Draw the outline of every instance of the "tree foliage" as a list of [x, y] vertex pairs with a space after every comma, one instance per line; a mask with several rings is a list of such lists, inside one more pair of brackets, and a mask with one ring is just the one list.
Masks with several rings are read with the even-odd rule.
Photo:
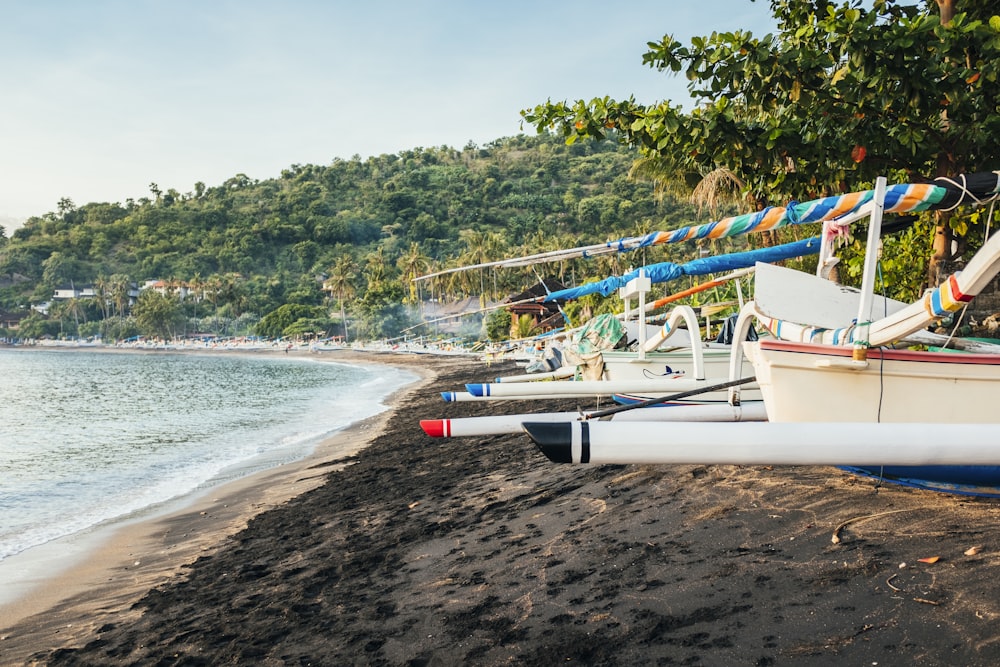
[[143, 335], [169, 339], [182, 332], [186, 320], [180, 301], [172, 295], [168, 295], [152, 290], [145, 290], [139, 296], [132, 310], [138, 329]]
[[[529, 270], [475, 273], [413, 284], [412, 277], [479, 258], [498, 259], [512, 253], [533, 253], [571, 243], [591, 243], [617, 238], [639, 225], [658, 226], [690, 221], [690, 208], [669, 200], [657, 203], [648, 184], [625, 178], [636, 152], [611, 140], [571, 146], [554, 137], [521, 135], [481, 146], [421, 148], [368, 158], [336, 159], [329, 165], [293, 165], [275, 178], [258, 181], [239, 174], [214, 187], [198, 182], [192, 192], [185, 193], [150, 183], [150, 196], [125, 202], [76, 204], [62, 199], [57, 211], [31, 218], [0, 247], [0, 309], [48, 300], [59, 284], [93, 285], [102, 319], [128, 317], [130, 286], [157, 279], [188, 287], [192, 296], [183, 300], [188, 317], [212, 315], [213, 330], [248, 313], [264, 316], [287, 304], [339, 310], [341, 320], [387, 334], [394, 321], [410, 321], [411, 313], [401, 305], [479, 296], [498, 299], [538, 282]], [[389, 294], [400, 316], [377, 321], [371, 307]], [[560, 270], [590, 271], [583, 263]], [[404, 288], [385, 291], [385, 282]]]
[[695, 107], [689, 113], [669, 101], [652, 105], [602, 98], [568, 104], [547, 102], [521, 114], [541, 131], [554, 130], [571, 141], [584, 136], [603, 138], [611, 129], [628, 142], [669, 162], [679, 173], [702, 172], [724, 166], [739, 175], [753, 195], [765, 201], [778, 197], [796, 198], [860, 188], [881, 174], [901, 172], [912, 178], [936, 173], [940, 156], [945, 155], [952, 169], [975, 170], [995, 167], [1000, 126], [1000, 18], [984, 0], [966, 0], [948, 25], [942, 25], [934, 2], [923, 8], [890, 0], [876, 0], [868, 11], [858, 1], [840, 5], [828, 0], [770, 0], [779, 33], [756, 37], [743, 30], [693, 38], [688, 47], [669, 36], [650, 44], [642, 60], [652, 68], [686, 75]]
[[[524, 119], [542, 132], [552, 131], [572, 143], [582, 137], [616, 136], [659, 162], [659, 171], [672, 174], [675, 181], [692, 183], [720, 167], [731, 171], [744, 185], [749, 202], [760, 206], [864, 189], [880, 174], [906, 182], [928, 177], [995, 169], [1000, 161], [1000, 19], [994, 4], [983, 0], [939, 0], [918, 5], [891, 0], [874, 0], [868, 10], [858, 1], [839, 3], [828, 0], [770, 0], [778, 32], [758, 37], [746, 31], [716, 33], [682, 44], [670, 35], [649, 44], [642, 61], [660, 71], [685, 74], [694, 105], [690, 112], [670, 101], [641, 106], [632, 98], [619, 101], [606, 97], [570, 103], [549, 101], [521, 112]], [[935, 250], [943, 258], [952, 230], [964, 232], [969, 218], [956, 218], [941, 230]]]
[[307, 332], [323, 331], [330, 325], [325, 316], [325, 312], [323, 308], [316, 306], [309, 306], [298, 304], [284, 304], [262, 318], [256, 328], [258, 335], [276, 339], [286, 336], [295, 336]]
[[500, 309], [493, 311], [486, 316], [484, 320], [484, 326], [487, 339], [491, 341], [500, 341], [507, 340], [510, 336], [512, 315], [507, 309]]

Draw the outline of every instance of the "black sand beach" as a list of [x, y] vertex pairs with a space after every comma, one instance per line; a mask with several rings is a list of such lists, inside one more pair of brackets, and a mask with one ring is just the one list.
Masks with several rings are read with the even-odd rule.
[[[123, 564], [105, 577], [121, 584], [90, 586], [0, 631], [0, 663], [51, 665], [759, 665], [1000, 665], [1000, 502], [883, 485], [830, 468], [558, 466], [544, 459], [524, 435], [438, 440], [423, 435], [418, 419], [537, 410], [519, 402], [443, 403], [437, 392], [514, 371], [443, 357], [397, 356], [383, 361], [421, 367], [439, 376], [431, 386], [401, 395], [380, 433], [356, 429], [352, 436], [372, 443], [338, 470], [325, 461], [294, 472], [289, 484], [301, 482], [311, 489], [254, 517], [245, 527], [221, 505], [177, 516], [159, 527], [159, 558], [144, 558], [149, 575], [132, 582]], [[228, 505], [230, 511], [260, 511], [263, 501], [250, 495]], [[544, 409], [573, 409], [578, 401], [562, 401]]]

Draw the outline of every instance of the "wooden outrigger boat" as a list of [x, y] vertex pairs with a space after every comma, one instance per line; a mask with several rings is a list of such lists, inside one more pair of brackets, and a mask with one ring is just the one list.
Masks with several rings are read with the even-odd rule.
[[[466, 384], [466, 392], [443, 392], [445, 401], [461, 401], [483, 399], [529, 400], [556, 397], [612, 397], [618, 394], [630, 394], [642, 400], [667, 393], [696, 390], [698, 403], [709, 401], [724, 402], [728, 396], [721, 388], [712, 393], [701, 389], [723, 382], [730, 366], [731, 345], [702, 342], [696, 315], [690, 306], [677, 306], [669, 315], [666, 322], [647, 340], [646, 326], [641, 320], [631, 323], [639, 336], [640, 351], [636, 352], [607, 349], [614, 341], [587, 353], [598, 362], [596, 375], [590, 368], [582, 372], [580, 366], [564, 366], [550, 372], [498, 377], [493, 383]], [[626, 291], [645, 280], [645, 288], [634, 292], [640, 294], [639, 314], [644, 312], [642, 298], [650, 282], [641, 275], [627, 283]], [[598, 326], [598, 339], [623, 337], [623, 324], [616, 322], [618, 328], [610, 335]], [[582, 356], [583, 352], [573, 349], [571, 340], [559, 356], [568, 359]], [[668, 340], [679, 345], [660, 351], [654, 349]], [[582, 334], [588, 329], [585, 325], [577, 331]], [[687, 329], [679, 328], [680, 323], [686, 323]]]
[[[758, 272], [758, 300], [745, 305], [736, 328], [736, 338], [754, 320], [761, 322], [776, 338], [742, 344], [753, 365], [770, 421], [762, 424], [672, 424], [669, 434], [652, 424], [571, 422], [557, 423], [526, 422], [524, 428], [549, 458], [558, 462], [828, 464], [894, 481], [941, 490], [993, 495], [1000, 494], [1000, 447], [994, 443], [999, 414], [990, 409], [1000, 395], [1000, 354], [961, 354], [896, 350], [887, 347], [909, 337], [925, 335], [921, 330], [963, 307], [1000, 272], [1000, 234], [990, 238], [964, 269], [911, 305], [878, 300], [873, 295], [877, 240], [883, 210], [928, 210], [995, 198], [1000, 191], [1000, 180], [996, 172], [925, 186], [887, 187], [881, 178], [874, 191], [849, 196], [867, 202], [851, 213], [850, 220], [870, 214], [868, 253], [860, 292], [846, 318], [826, 299], [809, 298], [838, 321], [833, 324], [761, 310], [767, 299], [761, 292]], [[742, 354], [733, 354], [729, 378], [742, 374]], [[920, 187], [920, 204], [900, 204]], [[731, 404], [739, 405], [740, 388], [729, 389]], [[784, 307], [796, 302], [780, 298], [772, 302]]]
[[[756, 304], [746, 306], [736, 327], [737, 332], [753, 318], [763, 322], [776, 338], [742, 346], [753, 365], [773, 422], [822, 421], [837, 413], [858, 422], [908, 422], [923, 420], [945, 423], [979, 423], [1000, 421], [989, 408], [1000, 395], [1000, 354], [959, 354], [882, 349], [915, 333], [963, 307], [1000, 272], [1000, 235], [992, 236], [961, 271], [911, 305], [875, 300], [872, 289], [877, 260], [876, 241], [880, 222], [879, 193], [869, 227], [869, 245], [863, 281], [853, 312], [844, 312], [831, 301], [823, 300], [826, 322], [803, 324], [781, 314], [761, 313]], [[841, 326], [826, 326], [839, 321]]]

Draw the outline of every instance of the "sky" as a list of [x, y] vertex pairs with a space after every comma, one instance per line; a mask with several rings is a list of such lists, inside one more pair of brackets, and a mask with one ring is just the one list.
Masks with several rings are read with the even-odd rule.
[[183, 0], [0, 0], [0, 219], [9, 233], [22, 219], [55, 211], [62, 197], [78, 205], [150, 197], [150, 184], [187, 194], [199, 180], [211, 188], [238, 174], [265, 181], [294, 164], [329, 164], [336, 158], [366, 157], [424, 147], [480, 145], [536, 129], [521, 125], [520, 111], [543, 102], [633, 96], [641, 103], [688, 101], [685, 77], [655, 70], [641, 63], [646, 44], [670, 34], [685, 44], [694, 36], [743, 28], [760, 36], [775, 29], [767, 0], [631, 0], [626, 3], [591, 0]]

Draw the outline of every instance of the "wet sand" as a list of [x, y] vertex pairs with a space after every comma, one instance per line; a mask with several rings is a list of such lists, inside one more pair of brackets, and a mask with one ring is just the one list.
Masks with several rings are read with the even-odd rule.
[[[658, 664], [713, 665], [988, 665], [1000, 663], [1000, 502], [877, 484], [832, 468], [704, 466], [560, 466], [546, 461], [523, 435], [432, 440], [419, 429], [418, 419], [530, 411], [528, 403], [443, 403], [437, 392], [516, 371], [455, 358], [399, 355], [385, 361], [418, 365], [439, 376], [432, 386], [399, 396], [393, 415], [355, 436], [371, 442], [341, 469], [317, 459], [209, 504], [156, 523], [146, 542], [129, 543], [124, 552], [149, 565], [146, 579], [120, 563], [104, 572], [106, 584], [83, 580], [74, 595], [0, 631], [0, 662], [6, 664], [95, 665], [342, 665]], [[280, 480], [309, 489], [283, 502], [256, 495]], [[573, 409], [578, 401], [548, 402], [546, 409]]]

